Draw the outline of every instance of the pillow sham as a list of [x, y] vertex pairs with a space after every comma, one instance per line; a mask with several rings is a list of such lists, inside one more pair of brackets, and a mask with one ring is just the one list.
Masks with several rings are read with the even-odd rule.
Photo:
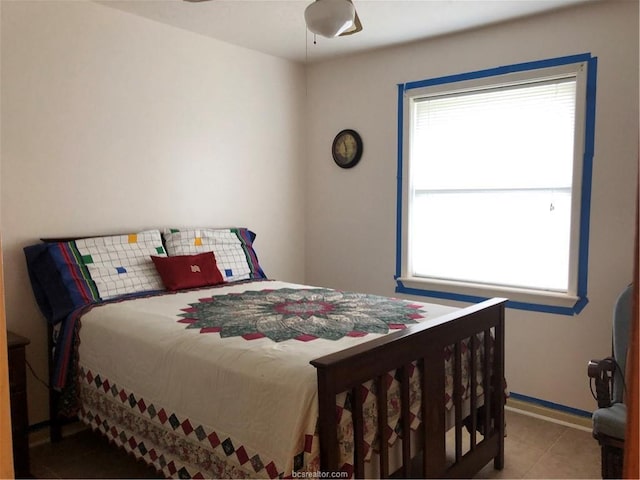
[[201, 254], [191, 255], [167, 256], [163, 257], [157, 256], [150, 256], [161, 278], [164, 285], [168, 290], [173, 291], [183, 289], [222, 284], [224, 280], [220, 272], [217, 267], [215, 256], [213, 252], [206, 252]]
[[163, 234], [168, 256], [185, 255], [207, 252], [213, 252], [217, 263], [217, 267], [226, 282], [231, 282], [249, 279], [262, 279], [266, 277], [259, 263], [253, 244], [256, 234], [246, 228], [233, 228], [221, 229], [200, 228], [196, 229], [176, 229], [166, 230]]
[[36, 301], [42, 313], [50, 323], [55, 324], [63, 320], [77, 308], [99, 301], [100, 297], [96, 287], [75, 246], [75, 241], [42, 243], [25, 247], [24, 251], [27, 263], [27, 269]]
[[149, 256], [154, 255], [166, 255], [162, 242], [161, 234], [157, 229], [133, 234], [81, 239], [74, 241], [79, 253], [96, 286], [101, 298], [105, 300], [123, 295], [163, 289], [162, 281]]
[[121, 295], [156, 290], [165, 290], [149, 254], [166, 255], [159, 230], [127, 235], [122, 235], [63, 241], [49, 241], [25, 247], [24, 250], [29, 276], [38, 306], [47, 320], [54, 324], [62, 320], [79, 307]]

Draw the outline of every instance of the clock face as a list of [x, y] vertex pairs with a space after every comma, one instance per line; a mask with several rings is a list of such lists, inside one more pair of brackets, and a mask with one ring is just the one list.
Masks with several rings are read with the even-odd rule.
[[337, 165], [343, 168], [351, 168], [357, 164], [362, 154], [362, 141], [358, 133], [352, 130], [343, 130], [334, 139], [332, 147], [332, 155]]

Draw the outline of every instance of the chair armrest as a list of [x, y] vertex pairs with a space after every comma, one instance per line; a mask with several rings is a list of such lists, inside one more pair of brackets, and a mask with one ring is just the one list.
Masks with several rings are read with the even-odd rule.
[[595, 380], [596, 390], [596, 397], [599, 408], [609, 408], [612, 404], [612, 400], [611, 395], [614, 375], [616, 368], [615, 361], [610, 357], [600, 360], [590, 360], [588, 364], [587, 371], [588, 377]]

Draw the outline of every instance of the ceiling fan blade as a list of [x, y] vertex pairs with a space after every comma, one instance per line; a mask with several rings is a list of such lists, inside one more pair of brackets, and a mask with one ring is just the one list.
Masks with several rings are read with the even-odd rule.
[[[357, 33], [363, 30], [363, 27], [358, 15], [357, 11], [356, 9], [355, 14], [354, 23], [352, 27], [339, 35], [340, 36], [344, 36], [351, 35], [355, 33]], [[353, 4], [352, 0], [348, 0], [349, 2]]]

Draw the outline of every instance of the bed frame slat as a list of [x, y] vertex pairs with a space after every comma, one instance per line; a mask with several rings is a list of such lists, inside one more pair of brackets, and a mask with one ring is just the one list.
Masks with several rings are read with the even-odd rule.
[[504, 408], [505, 398], [504, 393], [506, 388], [504, 375], [505, 365], [505, 326], [504, 309], [502, 309], [498, 326], [495, 327], [495, 337], [494, 342], [495, 354], [494, 352], [495, 361], [493, 375], [494, 413], [490, 416], [494, 417], [497, 432], [498, 450], [497, 454], [494, 458], [494, 468], [500, 470], [504, 469], [504, 447], [505, 419]]
[[455, 359], [454, 376], [453, 392], [455, 415], [455, 461], [459, 462], [462, 455], [462, 343], [459, 339], [454, 346], [454, 361]]
[[491, 366], [491, 332], [489, 328], [484, 331], [484, 359], [483, 364], [485, 367], [483, 371], [483, 385], [485, 414], [484, 417], [484, 432], [485, 437], [489, 436], [492, 432], [491, 425], [492, 400], [491, 389], [491, 375], [495, 373], [492, 368], [486, 368]]
[[351, 390], [352, 404], [352, 412], [354, 435], [354, 478], [364, 478], [364, 456], [365, 458], [364, 435], [363, 406], [363, 399], [362, 386], [356, 386]]
[[412, 365], [404, 365], [400, 369], [401, 395], [401, 415], [402, 437], [402, 454], [403, 468], [402, 466], [403, 477], [407, 478], [410, 477], [411, 459], [411, 431], [410, 427], [411, 423], [410, 414], [410, 401], [409, 382], [410, 377], [409, 372]]
[[385, 373], [377, 377], [377, 403], [378, 425], [379, 451], [379, 456], [380, 478], [389, 478], [388, 442], [386, 436], [388, 421], [387, 396], [386, 373]]
[[475, 449], [477, 440], [477, 421], [478, 417], [477, 412], [477, 358], [476, 360], [477, 352], [477, 335], [472, 335], [469, 342], [470, 354], [470, 373], [471, 377], [470, 382], [470, 423], [471, 427], [470, 438], [470, 450], [472, 451]]
[[[422, 394], [421, 397], [421, 414], [420, 435], [422, 446], [422, 456], [421, 477], [426, 479], [426, 473], [428, 458], [428, 450], [426, 447], [426, 439], [428, 438], [429, 424], [427, 420], [428, 416], [428, 412], [426, 395]], [[421, 392], [425, 392], [428, 391], [427, 375], [427, 361], [425, 358], [421, 358], [418, 364], [421, 376]]]

